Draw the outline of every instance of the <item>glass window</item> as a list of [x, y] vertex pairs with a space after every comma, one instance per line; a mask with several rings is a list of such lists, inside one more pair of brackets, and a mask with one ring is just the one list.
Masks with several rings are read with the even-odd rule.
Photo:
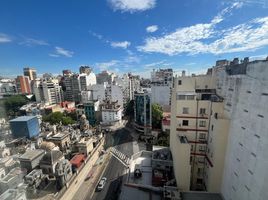
[[182, 85], [182, 80], [178, 80], [178, 85]]
[[206, 114], [206, 109], [204, 108], [200, 108], [200, 114]]
[[187, 107], [183, 107], [183, 114], [189, 114], [189, 108]]
[[184, 95], [177, 95], [177, 100], [185, 100], [186, 98], [186, 96]]
[[189, 122], [188, 120], [183, 120], [182, 123], [183, 126], [188, 126]]
[[206, 127], [206, 121], [201, 120], [200, 122], [199, 120], [199, 127]]
[[194, 100], [195, 95], [185, 95], [187, 96], [187, 100]]

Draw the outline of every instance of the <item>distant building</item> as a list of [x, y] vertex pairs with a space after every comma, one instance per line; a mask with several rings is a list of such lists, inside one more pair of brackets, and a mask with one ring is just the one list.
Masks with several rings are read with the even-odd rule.
[[22, 116], [9, 121], [10, 122], [10, 126], [12, 133], [13, 137], [18, 138], [18, 137], [22, 137], [31, 138], [36, 136], [39, 134], [40, 130], [38, 118], [35, 116]]
[[16, 93], [16, 85], [14, 81], [15, 80], [7, 79], [1, 79], [0, 82], [0, 95], [1, 93], [4, 94], [12, 94]]
[[134, 98], [134, 125], [136, 130], [145, 134], [149, 134], [151, 129], [152, 124], [151, 105], [151, 98], [149, 93], [145, 92], [138, 92], [140, 93], [135, 93]]
[[134, 96], [135, 92], [140, 92], [141, 90], [140, 82], [140, 78], [139, 76], [135, 76], [135, 75], [130, 74], [128, 75], [129, 77], [129, 81], [130, 79], [129, 86], [129, 98], [130, 100], [134, 100]]
[[89, 66], [80, 66], [79, 71], [80, 74], [86, 73], [84, 74], [90, 74], [92, 72], [92, 68]]
[[162, 106], [167, 105], [171, 105], [171, 90], [173, 82], [173, 70], [171, 69], [160, 69], [158, 70], [153, 70], [153, 72], [151, 74], [151, 85], [152, 99], [152, 103], [156, 103]]
[[106, 125], [112, 125], [117, 123], [121, 123], [122, 118], [122, 114], [123, 108], [116, 102], [114, 102], [108, 101], [100, 105], [102, 116], [102, 120], [101, 124]]
[[22, 155], [19, 158], [21, 169], [26, 169], [28, 174], [30, 172], [39, 165], [40, 160], [41, 160], [45, 153], [45, 151], [41, 149], [38, 149], [34, 150], [28, 150]]
[[49, 105], [62, 103], [61, 102], [63, 101], [63, 92], [58, 80], [58, 79], [44, 79], [40, 81], [37, 80], [33, 81], [33, 91], [35, 95], [37, 103], [38, 102], [43, 102]]
[[84, 105], [84, 109], [85, 113], [84, 113], [91, 126], [95, 126], [98, 118], [98, 114], [100, 102], [98, 101], [91, 101], [93, 102], [85, 103]]
[[17, 91], [22, 94], [31, 94], [30, 80], [28, 76], [17, 76], [16, 81], [15, 79], [16, 83]]
[[97, 84], [102, 84], [106, 82], [109, 84], [111, 84], [114, 80], [115, 76], [116, 75], [107, 71], [102, 71], [101, 73], [97, 74], [96, 79], [97, 77]]
[[23, 68], [24, 76], [28, 76], [30, 80], [31, 81], [36, 79], [37, 78], [36, 69], [32, 68]]

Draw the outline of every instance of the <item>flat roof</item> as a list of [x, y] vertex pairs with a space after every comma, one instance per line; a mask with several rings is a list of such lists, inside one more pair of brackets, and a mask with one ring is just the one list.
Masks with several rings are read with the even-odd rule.
[[9, 121], [10, 122], [22, 121], [26, 121], [30, 120], [34, 118], [36, 118], [36, 116], [22, 116], [18, 117]]
[[44, 153], [44, 150], [40, 149], [35, 149], [37, 150], [28, 150], [20, 157], [18, 158], [21, 160], [32, 160], [37, 157]]
[[222, 196], [218, 193], [214, 193], [202, 192], [184, 192], [180, 193], [182, 194], [182, 200], [223, 200]]

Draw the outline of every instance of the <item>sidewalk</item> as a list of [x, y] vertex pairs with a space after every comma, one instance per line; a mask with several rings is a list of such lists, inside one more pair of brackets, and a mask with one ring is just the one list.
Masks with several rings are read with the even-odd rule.
[[[87, 176], [90, 171], [91, 170], [98, 159], [99, 157], [99, 149], [100, 151], [103, 147], [104, 140], [102, 140], [101, 143], [94, 153], [91, 157], [89, 161], [87, 162], [83, 168], [79, 173], [68, 187], [68, 188], [65, 192], [61, 197], [60, 199], [63, 200], [70, 200], [74, 199], [75, 195], [83, 183], [84, 183]], [[81, 199], [81, 197], [77, 197], [80, 199]]]

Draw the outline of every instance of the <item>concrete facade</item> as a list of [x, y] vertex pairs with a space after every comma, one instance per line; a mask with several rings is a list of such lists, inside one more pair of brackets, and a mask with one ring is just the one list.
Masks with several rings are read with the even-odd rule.
[[233, 200], [237, 199], [250, 200], [261, 200], [268, 199], [268, 192], [267, 188], [268, 174], [267, 170], [268, 168], [268, 141], [267, 132], [268, 126], [267, 121], [268, 105], [267, 107], [268, 95], [268, 60], [248, 62], [244, 60], [241, 64], [235, 63], [225, 66], [216, 66], [214, 69], [215, 76], [217, 77], [217, 92], [226, 99], [224, 110], [230, 117], [231, 121], [230, 125], [228, 143], [224, 168], [224, 173], [221, 191], [226, 200]]
[[[174, 161], [174, 169], [178, 186], [183, 187], [184, 191], [188, 188], [188, 190], [213, 190], [215, 193], [220, 191], [223, 168], [221, 164], [224, 162], [225, 150], [228, 134], [228, 128], [225, 127], [228, 123], [223, 120], [219, 120], [219, 116], [223, 116], [223, 99], [216, 94], [215, 85], [215, 78], [210, 75], [206, 75], [202, 76], [198, 76], [188, 77], [184, 76], [174, 78], [174, 86], [172, 95], [171, 114], [170, 146]], [[181, 165], [185, 166], [189, 164], [190, 160], [191, 170], [190, 176], [185, 176], [186, 172], [182, 172], [180, 176]], [[213, 132], [213, 127], [211, 130], [210, 127], [214, 117], [210, 114], [214, 112], [217, 113], [217, 120], [213, 125], [219, 132]], [[190, 155], [186, 150], [185, 154], [181, 152], [181, 146], [186, 146], [188, 145], [190, 149]], [[178, 138], [185, 137], [187, 142], [182, 143]], [[186, 183], [190, 183], [190, 187], [186, 187]], [[215, 147], [220, 144], [219, 148]]]

